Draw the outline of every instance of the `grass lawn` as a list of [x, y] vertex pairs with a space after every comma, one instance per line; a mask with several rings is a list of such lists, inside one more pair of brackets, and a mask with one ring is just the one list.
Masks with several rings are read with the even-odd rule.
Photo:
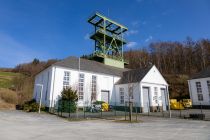
[[12, 86], [12, 79], [20, 74], [18, 73], [8, 72], [4, 72], [0, 71], [0, 88], [8, 88]]

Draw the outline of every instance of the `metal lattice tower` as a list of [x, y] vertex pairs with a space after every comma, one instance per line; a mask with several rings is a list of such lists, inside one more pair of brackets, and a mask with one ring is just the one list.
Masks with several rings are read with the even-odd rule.
[[88, 19], [88, 22], [94, 26], [95, 31], [91, 34], [90, 38], [94, 40], [95, 42], [95, 47], [94, 56], [96, 57], [108, 65], [113, 65], [119, 67], [123, 67], [124, 69], [124, 64], [123, 51], [123, 47], [126, 43], [126, 42], [123, 36], [124, 34], [128, 29], [128, 28], [104, 16], [99, 13], [96, 13]]

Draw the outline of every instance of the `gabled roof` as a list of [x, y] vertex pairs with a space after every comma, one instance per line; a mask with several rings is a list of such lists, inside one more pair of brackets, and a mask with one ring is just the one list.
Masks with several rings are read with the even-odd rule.
[[207, 67], [207, 68], [198, 73], [191, 77], [191, 79], [195, 79], [204, 78], [210, 77], [210, 66]]
[[[85, 71], [87, 71], [95, 73], [100, 73], [110, 75], [117, 76], [121, 77], [123, 72], [128, 70], [130, 70], [125, 68], [125, 69], [114, 67], [102, 64], [102, 63], [91, 60], [84, 59], [80, 58], [80, 70]], [[73, 69], [78, 70], [79, 68], [79, 58], [75, 57], [69, 57], [65, 59], [53, 64], [55, 66], [59, 66]]]
[[142, 80], [152, 67], [153, 66], [149, 66], [149, 67], [138, 69], [131, 70], [123, 72], [123, 76], [121, 78], [116, 84], [122, 84], [133, 83], [140, 82]]

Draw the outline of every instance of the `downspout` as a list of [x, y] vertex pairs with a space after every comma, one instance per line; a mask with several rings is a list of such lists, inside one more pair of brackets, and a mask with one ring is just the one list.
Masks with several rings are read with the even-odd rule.
[[141, 110], [141, 82], [139, 82], [139, 113], [142, 113], [140, 112]]
[[116, 89], [115, 85], [114, 80], [114, 75], [113, 78], [113, 89], [115, 96], [115, 109], [116, 107], [116, 90], [115, 87]]
[[53, 105], [54, 99], [53, 101], [54, 95], [54, 91], [55, 79], [56, 68], [56, 66], [54, 70], [53, 83], [53, 88], [51, 102], [51, 107], [52, 109]]

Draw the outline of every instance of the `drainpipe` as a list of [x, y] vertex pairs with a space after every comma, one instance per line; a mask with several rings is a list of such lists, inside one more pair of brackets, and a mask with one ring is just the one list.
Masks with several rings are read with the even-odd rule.
[[169, 93], [168, 89], [168, 85], [166, 85], [167, 96], [168, 100], [168, 104], [169, 114], [169, 118], [171, 118], [171, 113], [170, 104]]
[[[51, 102], [51, 109], [52, 109], [54, 100], [53, 97], [54, 99], [54, 91], [55, 79], [56, 67], [54, 69], [53, 84], [53, 88]], [[51, 111], [52, 111], [52, 110], [51, 110]]]
[[140, 112], [141, 110], [141, 83], [139, 81], [139, 113], [142, 113]]

